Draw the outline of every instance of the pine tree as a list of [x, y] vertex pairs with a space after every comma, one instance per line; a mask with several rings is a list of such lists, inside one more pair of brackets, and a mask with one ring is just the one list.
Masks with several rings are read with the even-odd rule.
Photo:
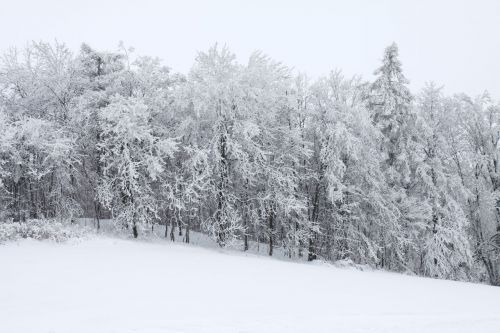
[[403, 74], [397, 45], [393, 43], [385, 49], [382, 66], [375, 71], [376, 78], [371, 87], [371, 99], [369, 105], [374, 123], [380, 130], [382, 134], [382, 140], [380, 149], [384, 156], [382, 167], [390, 195], [390, 200], [397, 208], [397, 224], [392, 223], [393, 235], [381, 234], [383, 244], [380, 255], [381, 259], [380, 266], [392, 268], [393, 263], [402, 268], [402, 263], [406, 261], [405, 257], [411, 245], [408, 240], [407, 233], [402, 229], [410, 229], [413, 212], [413, 208], [417, 207], [413, 201], [408, 195], [407, 190], [411, 182], [411, 154], [409, 147], [412, 137], [414, 121], [411, 102], [413, 98], [407, 85], [409, 82]]

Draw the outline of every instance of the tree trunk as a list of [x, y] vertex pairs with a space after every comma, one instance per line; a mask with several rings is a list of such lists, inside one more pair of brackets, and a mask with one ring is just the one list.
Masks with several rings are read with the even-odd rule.
[[[222, 132], [219, 137], [218, 148], [220, 156], [220, 162], [219, 166], [220, 170], [217, 198], [217, 205], [218, 209], [216, 216], [218, 231], [217, 239], [219, 246], [223, 247], [226, 245], [228, 228], [227, 216], [224, 211], [227, 209], [227, 202], [226, 195], [228, 179], [228, 171], [227, 148], [227, 129], [225, 124], [222, 125]], [[222, 106], [219, 102], [219, 113], [222, 113]]]
[[248, 229], [247, 231], [248, 225], [248, 209], [249, 211], [248, 204], [248, 187], [249, 181], [247, 177], [244, 187], [245, 193], [245, 208], [243, 220], [244, 226], [244, 237], [243, 235], [244, 241], [244, 251], [246, 251], [249, 249], [248, 242]]
[[[320, 187], [319, 183], [317, 183], [315, 189], [315, 191], [313, 199], [313, 208], [311, 216], [311, 222], [315, 224], [318, 220], [319, 216], [319, 197]], [[314, 244], [313, 237], [315, 236], [313, 230], [310, 230], [308, 251], [308, 261], [312, 261], [316, 259], [317, 258], [316, 251]]]
[[312, 261], [316, 259], [317, 259], [316, 252], [315, 253], [314, 243], [312, 237], [312, 235], [309, 239], [308, 261]]
[[170, 238], [173, 243], [175, 240], [175, 225], [173, 220], [171, 220], [171, 223]]
[[97, 225], [97, 229], [99, 232], [100, 228], [100, 203], [96, 201], [94, 202], [95, 216]]
[[165, 232], [164, 237], [167, 238], [168, 236], [168, 218], [166, 210], [165, 211], [165, 221], [164, 219], [165, 225]]
[[137, 238], [138, 236], [138, 232], [137, 227], [134, 221], [133, 229], [132, 227], [133, 233], [134, 238]]
[[270, 212], [269, 217], [269, 256], [272, 256], [273, 254], [273, 244], [274, 226], [274, 216], [273, 212]]

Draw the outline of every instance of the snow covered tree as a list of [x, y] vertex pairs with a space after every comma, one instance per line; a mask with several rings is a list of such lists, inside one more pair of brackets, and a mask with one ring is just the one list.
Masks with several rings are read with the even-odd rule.
[[77, 95], [75, 72], [72, 55], [64, 45], [57, 43], [53, 45], [41, 42], [30, 44], [21, 52], [15, 49], [10, 50], [2, 59], [2, 74], [0, 78], [2, 110], [9, 124], [10, 156], [6, 156], [4, 170], [8, 171], [8, 177], [2, 182], [7, 190], [6, 198], [8, 215], [16, 220], [24, 220], [29, 218], [73, 216], [78, 214], [80, 207], [75, 198], [78, 174], [76, 170], [79, 160], [74, 148], [76, 139], [71, 132], [72, 107]]
[[315, 201], [319, 211], [322, 234], [321, 241], [321, 255], [336, 260], [350, 260], [360, 263], [378, 264], [382, 243], [379, 235], [383, 234], [397, 242], [400, 231], [397, 218], [397, 211], [391, 202], [381, 169], [381, 161], [378, 143], [381, 135], [371, 121], [370, 114], [364, 104], [368, 94], [367, 85], [359, 78], [345, 79], [339, 70], [321, 79], [312, 87], [311, 101], [313, 111], [311, 122], [312, 131], [311, 135], [315, 151], [310, 167], [315, 171], [314, 176], [310, 182], [315, 185]]
[[210, 218], [204, 226], [216, 239], [220, 246], [224, 246], [232, 242], [241, 230], [241, 216], [236, 208], [238, 198], [234, 190], [235, 180], [233, 173], [235, 166], [234, 160], [242, 160], [243, 153], [238, 141], [234, 139], [237, 127], [242, 118], [240, 108], [241, 92], [239, 82], [241, 68], [235, 61], [235, 56], [225, 48], [219, 49], [215, 45], [206, 53], [200, 52], [194, 66], [189, 75], [189, 85], [192, 98], [191, 103], [197, 123], [199, 133], [197, 147], [209, 150], [212, 182], [210, 191], [213, 202], [210, 209], [213, 213]]
[[420, 247], [420, 268], [424, 274], [435, 277], [460, 279], [466, 278], [471, 266], [471, 254], [469, 240], [467, 236], [468, 220], [464, 210], [466, 201], [466, 193], [450, 153], [450, 148], [445, 137], [449, 125], [447, 120], [449, 113], [445, 106], [445, 102], [441, 93], [441, 89], [432, 84], [428, 84], [424, 89], [418, 99], [417, 107], [419, 118], [417, 127], [419, 135], [419, 143], [414, 147], [418, 155], [416, 173], [410, 195], [417, 197], [423, 214], [422, 218], [419, 222], [415, 241]]
[[0, 220], [4, 220], [7, 219], [7, 210], [9, 193], [6, 187], [11, 173], [9, 162], [13, 153], [14, 133], [10, 120], [1, 106], [0, 109]]
[[386, 48], [384, 55], [382, 66], [375, 71], [377, 78], [373, 83], [371, 88], [372, 96], [370, 103], [370, 108], [372, 109], [373, 121], [380, 129], [384, 138], [381, 149], [386, 156], [386, 173], [390, 184], [399, 184], [403, 185], [409, 182], [409, 172], [408, 160], [405, 150], [409, 133], [407, 133], [412, 118], [411, 107], [412, 96], [407, 85], [409, 82], [403, 74], [400, 60], [398, 58], [398, 46], [394, 43]]
[[250, 58], [244, 72], [244, 90], [246, 94], [242, 103], [246, 119], [241, 132], [247, 134], [240, 139], [250, 161], [246, 164], [245, 179], [246, 191], [256, 199], [252, 201], [252, 207], [257, 210], [251, 212], [253, 228], [257, 233], [256, 238], [262, 238], [269, 243], [269, 255], [273, 254], [274, 247], [279, 246], [284, 248], [289, 255], [296, 255], [305, 244], [311, 232], [311, 227], [306, 215], [306, 203], [304, 194], [300, 189], [300, 176], [297, 170], [302, 161], [308, 158], [310, 152], [301, 135], [298, 112], [296, 105], [297, 91], [293, 86], [292, 76], [289, 68], [256, 51]]
[[98, 146], [102, 140], [102, 132], [100, 114], [109, 103], [113, 95], [123, 93], [123, 89], [119, 89], [120, 79], [125, 71], [124, 55], [120, 53], [112, 53], [96, 51], [86, 44], [82, 44], [80, 53], [76, 60], [82, 92], [76, 105], [77, 115], [73, 121], [75, 125], [74, 131], [78, 134], [79, 152], [82, 157], [81, 172], [83, 176], [81, 198], [86, 215], [93, 215], [97, 223], [95, 227], [100, 228], [100, 219], [107, 215], [103, 210], [102, 204], [99, 200], [97, 190], [103, 178], [103, 168], [101, 160], [101, 153]]
[[498, 195], [499, 188], [498, 153], [498, 139], [499, 127], [500, 107], [492, 102], [487, 93], [474, 99], [462, 94], [456, 96], [447, 103], [447, 113], [450, 124], [444, 133], [449, 143], [451, 153], [459, 175], [468, 193], [467, 202], [467, 215], [469, 220], [474, 258], [484, 267], [489, 283], [496, 285], [500, 285], [500, 266], [499, 235], [500, 227], [498, 211], [499, 204]]
[[386, 183], [389, 188], [392, 205], [397, 206], [397, 213], [398, 225], [393, 225], [395, 230], [401, 231], [396, 238], [387, 238], [385, 233], [380, 234], [384, 242], [380, 255], [380, 266], [385, 267], [395, 267], [403, 268], [406, 257], [412, 246], [408, 236], [413, 226], [412, 222], [419, 214], [418, 202], [409, 196], [407, 191], [412, 181], [412, 152], [409, 147], [412, 143], [414, 130], [414, 116], [411, 105], [413, 98], [407, 85], [409, 82], [403, 74], [397, 45], [393, 43], [385, 49], [382, 66], [375, 71], [376, 78], [371, 87], [371, 96], [369, 104], [374, 124], [380, 129], [382, 136], [380, 151], [384, 156], [382, 167]]
[[154, 183], [160, 181], [164, 167], [164, 158], [172, 157], [177, 148], [174, 140], [155, 136], [151, 127], [148, 107], [139, 99], [116, 96], [100, 115], [102, 130], [102, 139], [98, 146], [103, 167], [103, 179], [98, 189], [99, 198], [112, 212], [115, 219], [119, 223], [132, 228], [134, 237], [137, 238], [139, 230], [152, 223], [157, 217], [158, 206], [153, 187]]

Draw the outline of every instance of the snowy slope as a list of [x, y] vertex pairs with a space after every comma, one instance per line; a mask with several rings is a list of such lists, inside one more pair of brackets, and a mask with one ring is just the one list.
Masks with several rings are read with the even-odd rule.
[[410, 332], [472, 332], [500, 332], [500, 288], [471, 284], [420, 278], [382, 272], [363, 272], [326, 265], [285, 262], [269, 258], [166, 242], [146, 242], [105, 238], [99, 238], [63, 244], [54, 244], [49, 242], [25, 241], [0, 246], [0, 332], [66, 333], [135, 332], [391, 332], [399, 333]]

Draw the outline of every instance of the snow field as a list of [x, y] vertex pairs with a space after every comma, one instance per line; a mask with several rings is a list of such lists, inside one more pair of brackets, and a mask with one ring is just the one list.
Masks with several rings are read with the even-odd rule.
[[218, 332], [390, 332], [401, 333], [408, 332], [447, 333], [500, 332], [500, 288], [474, 284], [412, 277], [393, 273], [359, 271], [318, 264], [292, 263], [254, 255], [225, 250], [209, 249], [162, 241], [148, 242], [99, 237], [94, 239], [70, 241], [64, 244], [26, 240], [0, 246], [0, 332], [17, 333], [97, 333]]

